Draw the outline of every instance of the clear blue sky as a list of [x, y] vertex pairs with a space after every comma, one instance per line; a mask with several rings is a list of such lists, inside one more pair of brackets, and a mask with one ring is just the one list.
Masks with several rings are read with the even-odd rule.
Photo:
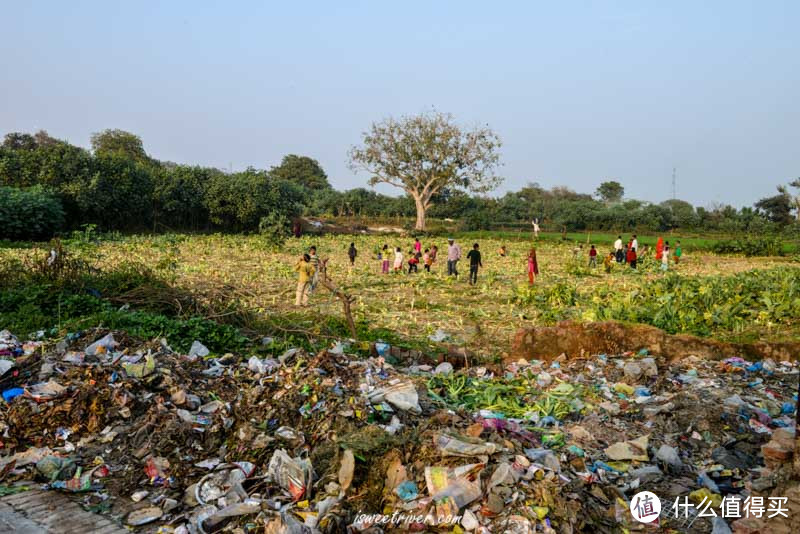
[[355, 176], [347, 169], [346, 152], [373, 120], [431, 109], [452, 112], [464, 125], [488, 124], [503, 138], [503, 192], [534, 180], [545, 186], [564, 185], [589, 193], [605, 178], [617, 179], [626, 187], [626, 196], [654, 201], [669, 198], [672, 166], [678, 167], [678, 197], [702, 205], [726, 202], [740, 207], [775, 192], [775, 186], [800, 175], [800, 1], [464, 2], [339, 2], [98, 2], [3, 2], [0, 21], [0, 133], [45, 129], [55, 136], [86, 147], [92, 132], [117, 127], [140, 134], [148, 152], [158, 159], [236, 169], [273, 166], [288, 152], [318, 158], [338, 189], [364, 185], [367, 176]]

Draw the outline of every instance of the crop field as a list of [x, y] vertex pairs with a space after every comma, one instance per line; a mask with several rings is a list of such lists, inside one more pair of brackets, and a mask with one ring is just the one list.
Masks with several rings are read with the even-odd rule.
[[[308, 309], [293, 306], [296, 282], [295, 263], [311, 244], [317, 246], [321, 258], [328, 259], [328, 276], [354, 298], [353, 311], [361, 340], [382, 340], [419, 348], [432, 348], [431, 338], [464, 346], [488, 359], [502, 357], [508, 352], [515, 330], [521, 326], [549, 324], [562, 319], [600, 320], [611, 319], [650, 324], [671, 332], [689, 333], [729, 340], [784, 339], [797, 335], [800, 312], [800, 268], [791, 258], [722, 256], [685, 246], [683, 260], [664, 274], [649, 253], [636, 271], [615, 262], [611, 274], [604, 273], [601, 255], [611, 249], [611, 244], [598, 242], [598, 267], [589, 270], [586, 244], [575, 259], [575, 244], [546, 240], [536, 243], [540, 274], [532, 288], [527, 284], [526, 255], [534, 241], [526, 239], [479, 238], [484, 263], [475, 286], [467, 283], [468, 261], [460, 261], [458, 279], [446, 275], [446, 237], [422, 238], [424, 248], [436, 243], [440, 255], [430, 272], [381, 274], [376, 254], [381, 245], [401, 246], [406, 258], [414, 239], [397, 236], [308, 236], [290, 240], [278, 249], [268, 247], [259, 236], [199, 235], [168, 235], [155, 237], [135, 236], [104, 240], [68, 240], [66, 249], [101, 271], [149, 269], [173, 292], [179, 290], [206, 304], [201, 315], [224, 322], [246, 309], [250, 331], [254, 336], [265, 332], [319, 339], [342, 336], [342, 303], [320, 284], [312, 295]], [[139, 309], [157, 308], [172, 298], [169, 292], [131, 286], [114, 301]], [[44, 250], [25, 247], [5, 249], [5, 255], [21, 258], [45, 254]], [[456, 236], [465, 256], [477, 236]], [[359, 249], [355, 265], [351, 269], [346, 252], [351, 241]], [[497, 251], [504, 244], [509, 254], [502, 258]], [[191, 315], [192, 309], [177, 309], [178, 314]]]

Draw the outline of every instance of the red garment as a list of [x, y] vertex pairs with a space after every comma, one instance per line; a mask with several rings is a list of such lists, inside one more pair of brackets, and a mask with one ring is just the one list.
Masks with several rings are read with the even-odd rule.
[[659, 237], [657, 241], [655, 259], [659, 261], [662, 257], [664, 247], [664, 243], [663, 238]]
[[533, 274], [539, 274], [538, 265], [538, 261], [534, 258], [530, 258], [529, 256], [528, 261], [528, 273]]
[[628, 250], [627, 257], [626, 259], [627, 263], [631, 263], [631, 262], [636, 260], [637, 258], [636, 253], [632, 248]]
[[590, 257], [595, 257], [597, 256], [597, 252], [596, 249], [590, 249], [589, 254]]

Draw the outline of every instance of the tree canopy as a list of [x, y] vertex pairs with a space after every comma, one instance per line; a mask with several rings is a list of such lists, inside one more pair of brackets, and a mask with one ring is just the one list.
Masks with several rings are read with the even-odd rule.
[[494, 173], [500, 164], [498, 151], [501, 145], [499, 137], [488, 127], [477, 127], [471, 130], [464, 130], [456, 124], [452, 115], [438, 112], [430, 112], [398, 119], [390, 118], [372, 124], [370, 130], [364, 133], [362, 146], [353, 146], [350, 151], [350, 165], [354, 171], [363, 170], [370, 174], [369, 185], [385, 183], [404, 190], [414, 200], [416, 209], [416, 230], [424, 230], [426, 212], [431, 207], [433, 198], [445, 188], [462, 189], [477, 193], [489, 191], [499, 185], [501, 178]]
[[283, 157], [280, 165], [272, 168], [269, 173], [276, 179], [287, 181], [312, 190], [323, 189], [332, 189], [325, 172], [320, 165], [318, 161], [309, 157], [290, 154]]
[[624, 187], [617, 181], [605, 181], [597, 188], [595, 194], [604, 202], [608, 204], [621, 202], [624, 192]]
[[106, 155], [120, 155], [138, 162], [147, 162], [149, 158], [143, 147], [142, 139], [135, 134], [118, 129], [107, 129], [100, 132], [94, 133], [91, 137], [91, 144], [94, 154], [99, 156]]

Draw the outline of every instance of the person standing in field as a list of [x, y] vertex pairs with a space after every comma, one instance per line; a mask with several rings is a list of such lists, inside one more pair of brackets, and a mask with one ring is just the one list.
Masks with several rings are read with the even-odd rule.
[[434, 244], [434, 245], [431, 246], [430, 253], [430, 261], [431, 265], [435, 262], [438, 254], [438, 246]]
[[623, 248], [623, 243], [620, 235], [614, 243], [614, 252], [617, 263], [622, 263], [624, 261]]
[[638, 252], [639, 248], [637, 236], [638, 235], [634, 234], [632, 236], [631, 244], [631, 248], [633, 248], [635, 252]]
[[630, 247], [627, 252], [627, 257], [626, 259], [628, 263], [632, 269], [636, 269], [637, 259], [636, 249], [634, 247]]
[[447, 256], [448, 270], [448, 275], [458, 276], [457, 263], [461, 257], [461, 250], [459, 245], [455, 244], [453, 239], [451, 237], [448, 241], [448, 252]]
[[298, 281], [296, 291], [295, 306], [306, 306], [308, 302], [308, 298], [311, 281], [314, 271], [314, 269], [310, 262], [311, 259], [309, 254], [304, 254], [296, 264], [294, 269], [298, 274]]
[[430, 269], [432, 262], [430, 251], [429, 249], [425, 249], [425, 251], [423, 255], [423, 259], [424, 269], [426, 272], [430, 272]]
[[403, 268], [403, 255], [401, 251], [400, 247], [396, 247], [394, 259], [394, 271], [397, 272], [401, 271]]
[[311, 246], [309, 249], [310, 264], [313, 268], [313, 272], [310, 285], [309, 293], [313, 293], [318, 283], [319, 271], [319, 265], [320, 261], [317, 255], [317, 251], [316, 246]]
[[535, 278], [539, 273], [537, 258], [535, 248], [531, 248], [528, 255], [527, 260], [527, 269], [529, 282], [530, 286], [534, 284]]
[[597, 258], [597, 251], [595, 245], [591, 245], [591, 247], [589, 251], [589, 268], [595, 268], [597, 265], [596, 256]]
[[348, 256], [350, 261], [350, 265], [354, 267], [356, 257], [357, 255], [357, 250], [353, 242], [352, 244], [352, 241], [348, 250]]
[[538, 239], [538, 234], [539, 236], [540, 229], [538, 221], [538, 218], [535, 218], [532, 223], [533, 227], [533, 230], [535, 239]]
[[674, 261], [676, 265], [678, 264], [682, 255], [682, 250], [680, 242], [681, 241], [677, 241], [674, 253]]
[[661, 267], [662, 271], [667, 271], [668, 267], [670, 251], [669, 242], [667, 241], [663, 250], [661, 258]]
[[477, 283], [477, 276], [479, 267], [482, 267], [481, 254], [479, 250], [479, 244], [475, 243], [472, 250], [468, 251], [467, 258], [470, 262], [469, 284], [473, 285]]
[[385, 243], [379, 254], [379, 258], [381, 261], [381, 269], [383, 274], [389, 274], [390, 259], [389, 257], [390, 253], [389, 246]]
[[416, 253], [421, 252], [422, 248], [421, 241], [420, 243], [419, 238], [415, 238], [415, 242], [413, 248], [413, 252]]

